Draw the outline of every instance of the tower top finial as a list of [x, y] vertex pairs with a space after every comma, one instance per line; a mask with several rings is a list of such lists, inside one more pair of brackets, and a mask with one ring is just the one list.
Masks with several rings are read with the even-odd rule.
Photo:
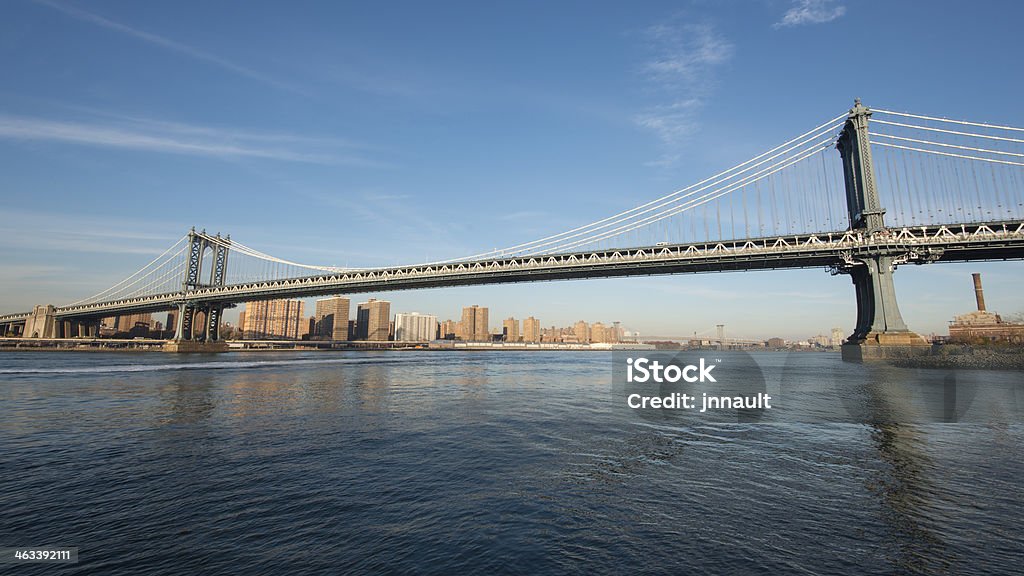
[[862, 105], [861, 103], [861, 99], [859, 98], [855, 98], [855, 103], [854, 101], [855, 107], [858, 107]]

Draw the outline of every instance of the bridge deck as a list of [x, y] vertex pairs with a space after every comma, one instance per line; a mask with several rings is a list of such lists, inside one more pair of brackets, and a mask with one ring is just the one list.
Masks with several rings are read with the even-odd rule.
[[[837, 265], [853, 257], [882, 252], [901, 256], [900, 263], [1024, 259], [1024, 221], [1004, 221], [969, 225], [939, 225], [893, 229], [868, 237], [849, 231], [699, 243], [567, 253], [349, 271], [295, 278], [237, 284], [91, 304], [57, 308], [57, 318], [105, 317], [109, 315], [169, 310], [181, 303], [235, 303], [247, 301], [455, 286], [650, 275], [822, 267]], [[0, 315], [0, 323], [24, 321], [30, 313]]]

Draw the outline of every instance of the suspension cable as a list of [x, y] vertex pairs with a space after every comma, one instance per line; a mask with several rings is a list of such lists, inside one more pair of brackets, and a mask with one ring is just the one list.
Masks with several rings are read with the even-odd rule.
[[903, 137], [880, 133], [872, 133], [871, 137], [880, 137], [922, 144], [938, 146], [978, 152], [1002, 155], [1018, 157], [1024, 158], [1024, 154], [990, 149], [971, 147], [925, 140]]
[[[596, 227], [605, 227], [616, 224], [631, 217], [649, 212], [648, 208], [656, 209], [672, 202], [676, 197], [688, 192], [687, 196], [707, 188], [707, 186], [698, 190], [693, 189], [718, 180], [727, 180], [763, 163], [751, 164], [797, 142], [802, 142], [838, 127], [837, 122], [845, 118], [844, 114], [831, 119], [809, 131], [749, 160], [689, 186], [644, 204], [583, 226], [537, 240], [502, 249], [478, 254], [458, 259], [444, 260], [435, 263], [444, 263], [483, 258], [495, 254], [513, 253], [529, 248], [535, 248], [553, 240], [564, 240], [573, 233], [590, 231]], [[791, 148], [768, 159], [772, 159], [791, 150]]]
[[913, 129], [929, 131], [969, 137], [981, 138], [1002, 141], [1017, 143], [1024, 143], [1024, 140], [1020, 139], [990, 135], [950, 130], [932, 127], [880, 120], [875, 119], [874, 123], [896, 126]]
[[872, 144], [881, 146], [919, 152], [951, 157], [982, 161], [986, 162], [1017, 166], [1024, 166], [1024, 163], [972, 156], [926, 149], [912, 147], [876, 141], [872, 141]]
[[186, 235], [179, 239], [176, 243], [166, 250], [160, 255], [140, 269], [117, 284], [103, 291], [92, 296], [67, 305], [68, 306], [75, 306], [93, 300], [109, 293], [115, 290], [145, 271], [155, 263], [159, 261], [174, 249], [188, 237], [187, 233]]
[[975, 122], [950, 119], [905, 113], [873, 108], [872, 111], [880, 113], [912, 118], [972, 126], [1003, 130], [1024, 132], [1024, 128], [997, 125]]

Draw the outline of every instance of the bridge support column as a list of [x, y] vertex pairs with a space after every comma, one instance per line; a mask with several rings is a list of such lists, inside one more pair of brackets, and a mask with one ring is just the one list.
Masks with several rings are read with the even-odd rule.
[[[849, 274], [853, 281], [857, 302], [857, 324], [853, 333], [842, 346], [843, 361], [862, 362], [929, 353], [930, 347], [922, 337], [909, 330], [903, 320], [898, 307], [892, 275], [897, 265], [912, 260], [919, 264], [932, 261], [935, 255], [893, 248], [859, 254], [847, 253], [842, 256], [842, 262], [829, 268], [833, 274]], [[870, 110], [857, 99], [849, 114], [836, 146], [842, 157], [850, 230], [857, 231], [867, 237], [890, 239], [890, 234], [884, 223], [885, 210], [881, 205], [874, 172], [869, 133]]]
[[[163, 350], [170, 352], [221, 352], [227, 350], [227, 344], [219, 340], [219, 326], [224, 305], [191, 302], [179, 304], [174, 339], [164, 345]], [[187, 293], [209, 286], [224, 286], [227, 274], [227, 261], [230, 243], [230, 236], [222, 239], [219, 233], [215, 236], [209, 236], [204, 232], [196, 233], [193, 227], [189, 235], [189, 260], [183, 281], [182, 290]], [[209, 284], [203, 284], [203, 256], [208, 249], [213, 251], [212, 267], [209, 272]], [[202, 321], [197, 320], [201, 314]]]
[[183, 327], [186, 308], [186, 304], [179, 304], [177, 314], [175, 320], [175, 334], [172, 340], [179, 341], [184, 339], [184, 334]]
[[186, 304], [181, 307], [181, 314], [179, 326], [179, 331], [181, 335], [177, 340], [186, 341], [193, 340], [194, 336], [193, 324], [196, 314], [196, 310], [194, 306]]
[[208, 342], [216, 342], [220, 341], [219, 328], [223, 312], [223, 306], [216, 305], [212, 305], [207, 309], [206, 322], [206, 335], [205, 340]]
[[[184, 303], [179, 305], [174, 339], [164, 344], [162, 351], [176, 353], [209, 353], [224, 352], [228, 350], [227, 344], [219, 340], [220, 308], [216, 307], [201, 307]], [[205, 318], [200, 326], [195, 325], [196, 317], [201, 310]]]
[[864, 362], [927, 354], [930, 350], [930, 345], [924, 338], [908, 329], [899, 310], [893, 278], [893, 274], [898, 264], [909, 260], [912, 256], [885, 254], [860, 257], [844, 256], [844, 263], [832, 268], [832, 274], [849, 274], [854, 285], [857, 304], [857, 326], [841, 347], [843, 361]]
[[25, 337], [32, 338], [54, 338], [58, 329], [56, 318], [56, 308], [52, 305], [37, 305], [33, 310], [26, 321], [24, 332]]

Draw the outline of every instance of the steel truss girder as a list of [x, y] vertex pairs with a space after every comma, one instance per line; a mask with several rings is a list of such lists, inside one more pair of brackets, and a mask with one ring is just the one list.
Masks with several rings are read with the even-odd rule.
[[[184, 301], [194, 305], [228, 304], [253, 300], [451, 286], [641, 275], [816, 267], [844, 264], [844, 255], [862, 257], [890, 252], [916, 254], [909, 262], [1024, 259], [1024, 220], [966, 225], [937, 225], [886, 230], [874, 236], [850, 231], [741, 240], [513, 258], [460, 263], [424, 265], [333, 273], [310, 277], [244, 283], [99, 303], [58, 308], [57, 317], [98, 316], [169, 309]], [[0, 316], [0, 321], [19, 321], [27, 317], [27, 313]]]

